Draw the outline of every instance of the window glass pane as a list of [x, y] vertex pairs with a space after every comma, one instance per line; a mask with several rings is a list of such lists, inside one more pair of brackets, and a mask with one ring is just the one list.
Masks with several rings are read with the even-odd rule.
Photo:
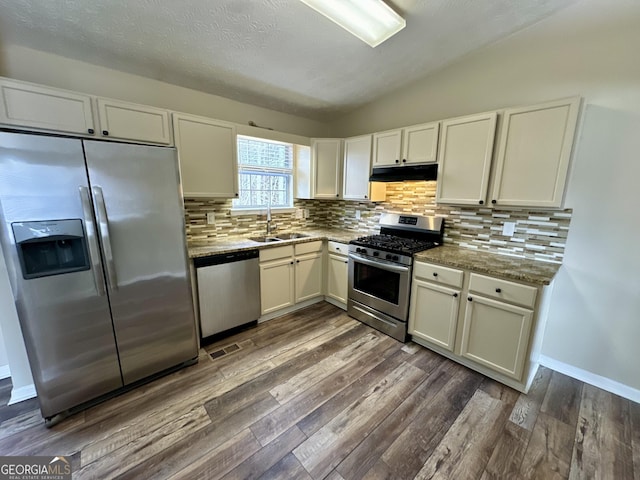
[[239, 192], [239, 197], [233, 201], [233, 207], [238, 208], [263, 208], [268, 205], [275, 207], [292, 207], [293, 167], [293, 145], [248, 137], [238, 136]]

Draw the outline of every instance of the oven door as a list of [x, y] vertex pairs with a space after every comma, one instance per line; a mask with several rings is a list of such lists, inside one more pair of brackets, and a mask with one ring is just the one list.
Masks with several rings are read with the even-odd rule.
[[355, 253], [350, 253], [348, 268], [348, 298], [402, 321], [407, 321], [410, 289], [411, 267], [381, 260], [373, 260]]

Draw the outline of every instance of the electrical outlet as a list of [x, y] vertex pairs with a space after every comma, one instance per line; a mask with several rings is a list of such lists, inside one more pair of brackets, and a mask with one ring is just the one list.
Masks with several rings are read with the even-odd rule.
[[213, 212], [208, 212], [207, 215], [207, 224], [212, 225], [216, 224], [215, 223], [215, 213]]
[[295, 210], [295, 218], [298, 219], [302, 219], [304, 213], [302, 209], [299, 208]]
[[304, 219], [309, 218], [309, 209], [306, 209], [305, 207], [304, 212]]
[[516, 223], [514, 222], [504, 222], [503, 226], [502, 235], [510, 237], [514, 236]]
[[360, 210], [356, 210], [355, 213], [355, 218], [357, 219], [361, 219], [361, 212]]

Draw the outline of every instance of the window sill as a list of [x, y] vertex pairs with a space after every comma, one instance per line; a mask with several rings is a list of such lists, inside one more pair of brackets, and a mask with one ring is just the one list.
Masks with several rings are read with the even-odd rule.
[[[267, 208], [253, 208], [249, 209], [241, 208], [232, 208], [230, 211], [231, 216], [254, 215], [267, 215]], [[293, 213], [297, 210], [293, 207], [275, 207], [271, 209], [272, 214]]]

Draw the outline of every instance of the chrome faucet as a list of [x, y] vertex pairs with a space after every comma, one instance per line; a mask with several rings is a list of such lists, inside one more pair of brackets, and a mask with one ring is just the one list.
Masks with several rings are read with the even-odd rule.
[[267, 211], [266, 230], [266, 234], [267, 236], [277, 229], [277, 224], [272, 224], [271, 206], [270, 202], [268, 205], [267, 203]]

